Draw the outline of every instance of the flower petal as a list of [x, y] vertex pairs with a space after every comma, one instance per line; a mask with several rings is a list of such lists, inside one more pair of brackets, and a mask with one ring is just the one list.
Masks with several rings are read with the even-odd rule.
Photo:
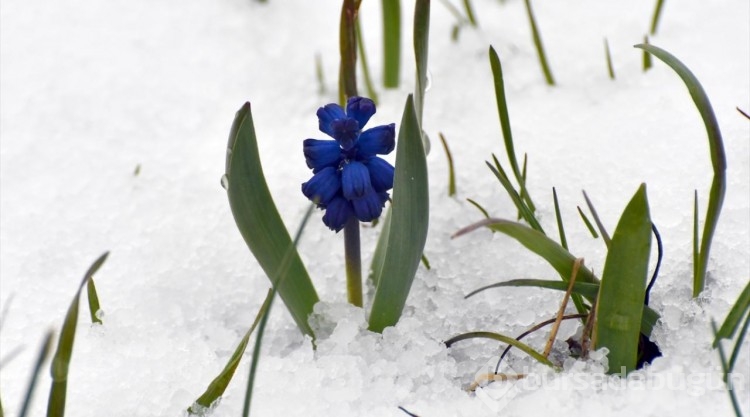
[[341, 180], [343, 195], [346, 199], [351, 200], [358, 199], [371, 192], [372, 192], [372, 188], [369, 170], [362, 162], [353, 161], [345, 165], [344, 165], [341, 176]]
[[350, 98], [347, 102], [346, 109], [347, 116], [354, 118], [358, 123], [361, 130], [369, 120], [376, 112], [376, 107], [373, 101], [368, 98], [355, 96]]
[[307, 165], [309, 168], [313, 169], [313, 173], [316, 173], [328, 166], [337, 167], [341, 158], [341, 149], [336, 141], [330, 140], [307, 139], [303, 141], [303, 151]]
[[327, 134], [332, 137], [334, 137], [333, 131], [331, 125], [334, 120], [341, 119], [345, 119], [346, 115], [343, 109], [339, 105], [334, 103], [330, 103], [318, 109], [317, 114], [319, 121], [319, 128], [322, 132]]
[[337, 119], [331, 122], [331, 126], [332, 136], [344, 150], [349, 150], [354, 146], [360, 134], [360, 130], [357, 122], [354, 118], [348, 118], [341, 119]]
[[361, 221], [366, 222], [372, 221], [381, 215], [384, 204], [381, 194], [373, 191], [361, 198], [351, 201], [355, 216]]
[[381, 192], [389, 190], [393, 188], [394, 174], [395, 168], [386, 161], [378, 157], [374, 157], [365, 163], [369, 171], [371, 184], [373, 188], [376, 192]]
[[348, 220], [353, 214], [351, 203], [339, 195], [332, 199], [327, 206], [323, 219], [324, 224], [332, 230], [339, 231], [342, 229]]
[[361, 157], [372, 156], [378, 154], [384, 155], [392, 152], [395, 147], [395, 124], [389, 124], [375, 127], [362, 132], [357, 143], [358, 153]]
[[319, 207], [328, 205], [341, 188], [341, 180], [335, 167], [325, 167], [313, 176], [309, 181], [302, 184], [302, 191], [305, 196], [312, 201], [317, 201]]

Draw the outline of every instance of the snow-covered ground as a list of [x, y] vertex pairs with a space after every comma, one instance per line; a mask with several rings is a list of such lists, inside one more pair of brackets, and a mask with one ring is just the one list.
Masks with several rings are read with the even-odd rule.
[[[694, 71], [711, 99], [724, 136], [728, 160], [728, 191], [710, 259], [708, 288], [698, 300], [691, 299], [692, 191], [698, 189], [703, 219], [712, 172], [703, 124], [681, 80], [659, 60], [647, 74], [641, 71], [641, 53], [631, 46], [642, 41], [655, 2], [534, 1], [536, 16], [558, 86], [545, 86], [533, 46], [522, 0], [474, 0], [480, 29], [462, 29], [458, 43], [449, 38], [454, 19], [442, 2], [433, 2], [429, 61], [432, 83], [426, 99], [424, 127], [434, 140], [443, 131], [452, 149], [457, 171], [458, 197], [447, 197], [447, 163], [439, 145], [429, 155], [431, 214], [426, 252], [433, 269], [419, 269], [402, 321], [381, 336], [364, 331], [364, 312], [344, 305], [343, 237], [326, 230], [316, 213], [299, 248], [322, 298], [315, 321], [331, 335], [320, 340], [316, 351], [299, 333], [280, 302], [275, 305], [264, 342], [252, 413], [261, 416], [402, 416], [399, 405], [421, 416], [548, 415], [731, 415], [731, 405], [723, 385], [709, 322], [723, 319], [750, 275], [750, 124], [734, 108], [750, 109], [750, 5], [742, 0], [667, 2], [654, 44], [671, 51]], [[303, 138], [320, 136], [314, 110], [336, 98], [339, 2], [222, 0], [209, 2], [109, 0], [4, 0], [0, 9], [0, 302], [1, 307], [0, 359], [21, 352], [1, 367], [0, 395], [7, 414], [16, 416], [44, 331], [58, 328], [85, 269], [105, 249], [112, 253], [96, 278], [105, 324], [93, 327], [82, 313], [68, 383], [69, 416], [175, 416], [192, 403], [221, 368], [251, 323], [269, 285], [237, 231], [220, 180], [232, 116], [244, 101], [251, 101], [266, 177], [288, 228], [295, 229], [308, 204], [298, 188], [310, 176], [300, 149]], [[465, 301], [465, 293], [492, 282], [520, 277], [555, 278], [554, 270], [506, 237], [483, 230], [451, 241], [451, 233], [482, 217], [465, 199], [476, 199], [496, 217], [514, 217], [515, 210], [483, 162], [494, 152], [505, 161], [487, 52], [491, 43], [502, 57], [517, 153], [529, 153], [529, 188], [548, 230], [555, 230], [550, 188], [557, 187], [572, 252], [601, 272], [605, 245], [589, 236], [576, 211], [585, 188], [610, 230], [640, 183], [647, 182], [652, 215], [665, 241], [665, 261], [650, 304], [664, 317], [654, 334], [664, 356], [629, 378], [627, 389], [617, 379], [601, 380], [598, 363], [575, 363], [540, 387], [520, 386], [503, 397], [504, 385], [495, 383], [474, 396], [463, 391], [477, 372], [490, 370], [499, 345], [489, 341], [467, 341], [446, 350], [441, 341], [464, 331], [485, 330], [514, 335], [553, 315], [561, 294], [533, 289], [495, 289]], [[405, 99], [414, 86], [410, 31], [413, 2], [405, 1], [402, 88], [381, 93], [373, 125], [399, 121]], [[380, 2], [364, 1], [362, 15], [368, 58], [380, 85]], [[249, 361], [248, 352], [214, 416], [240, 416]], [[738, 395], [750, 414], [750, 348], [747, 339], [737, 366]], [[32, 416], [44, 413], [49, 377], [44, 371], [35, 399]], [[319, 96], [314, 67], [316, 53], [322, 56], [327, 92]], [[617, 80], [608, 79], [602, 38], [609, 40]], [[368, 262], [378, 231], [363, 228], [363, 252]], [[546, 336], [542, 331], [526, 340], [538, 348]], [[563, 326], [563, 339], [576, 330]]]

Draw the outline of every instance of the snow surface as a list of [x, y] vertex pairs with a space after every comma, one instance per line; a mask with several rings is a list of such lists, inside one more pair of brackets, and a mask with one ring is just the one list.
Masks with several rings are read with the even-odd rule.
[[[426, 99], [425, 128], [434, 140], [443, 131], [452, 149], [457, 171], [458, 197], [447, 197], [447, 164], [439, 146], [429, 155], [431, 214], [426, 252], [433, 269], [419, 269], [401, 322], [381, 335], [366, 332], [364, 311], [345, 305], [341, 235], [331, 234], [317, 218], [306, 231], [300, 250], [323, 300], [312, 319], [324, 333], [315, 352], [279, 303], [275, 305], [264, 342], [253, 407], [254, 415], [337, 415], [404, 416], [398, 405], [422, 416], [549, 415], [731, 415], [730, 400], [719, 379], [719, 357], [711, 347], [710, 319], [722, 320], [750, 275], [750, 159], [748, 122], [734, 108], [750, 109], [749, 4], [740, 0], [666, 2], [658, 34], [650, 39], [685, 62], [702, 82], [712, 102], [724, 136], [728, 160], [728, 192], [711, 254], [708, 288], [698, 300], [690, 299], [692, 190], [698, 189], [703, 219], [712, 174], [704, 128], [681, 80], [660, 61], [645, 75], [640, 68], [641, 53], [633, 48], [648, 28], [654, 1], [602, 2], [591, 0], [533, 2], [557, 87], [543, 84], [522, 1], [473, 1], [481, 29], [462, 29], [458, 43], [449, 40], [454, 18], [441, 2], [433, 2], [430, 47], [431, 88]], [[318, 136], [315, 108], [335, 100], [339, 2], [226, 0], [206, 2], [109, 0], [4, 0], [1, 9], [0, 277], [2, 322], [0, 359], [21, 352], [2, 364], [0, 392], [7, 415], [16, 415], [45, 330], [58, 327], [85, 269], [105, 249], [112, 255], [96, 277], [105, 325], [93, 327], [82, 313], [69, 377], [67, 411], [70, 416], [175, 416], [192, 403], [220, 370], [253, 319], [269, 284], [234, 226], [224, 190], [219, 186], [228, 132], [235, 110], [251, 100], [267, 180], [288, 228], [295, 229], [307, 206], [298, 186], [310, 176], [301, 154], [301, 139]], [[441, 341], [465, 331], [485, 330], [514, 335], [553, 315], [561, 294], [531, 289], [497, 289], [464, 301], [467, 292], [492, 282], [521, 277], [555, 278], [554, 271], [508, 238], [484, 230], [451, 241], [450, 234], [482, 217], [465, 199], [477, 199], [495, 216], [512, 217], [516, 212], [483, 162], [494, 152], [505, 162], [487, 54], [490, 43], [499, 51], [503, 63], [517, 153], [529, 155], [529, 186], [547, 230], [555, 230], [550, 187], [557, 187], [571, 249], [597, 271], [603, 270], [603, 241], [591, 239], [575, 211], [586, 189], [610, 231], [639, 183], [647, 182], [653, 218], [662, 233], [667, 256], [651, 304], [663, 317], [654, 334], [664, 356], [624, 381], [600, 376], [604, 361], [565, 361], [565, 370], [540, 387], [495, 383], [474, 396], [463, 391], [477, 373], [491, 371], [499, 344], [488, 341], [466, 341], [446, 350]], [[413, 81], [412, 53], [406, 47], [401, 89], [384, 92], [372, 124], [398, 122]], [[364, 1], [362, 13], [368, 57], [379, 82], [380, 42], [378, 2]], [[249, 350], [214, 416], [240, 416], [249, 362]], [[738, 392], [745, 413], [750, 413], [750, 351], [747, 339], [737, 366]], [[33, 416], [44, 413], [49, 376], [44, 371], [34, 401]], [[315, 54], [322, 56], [328, 93], [319, 96], [314, 71]], [[609, 39], [617, 80], [607, 78], [602, 38]], [[363, 251], [368, 261], [378, 231], [363, 228]], [[403, 9], [406, 28], [414, 5], [406, 0]], [[540, 347], [546, 335], [540, 332], [526, 340]], [[562, 340], [576, 330], [564, 325]]]

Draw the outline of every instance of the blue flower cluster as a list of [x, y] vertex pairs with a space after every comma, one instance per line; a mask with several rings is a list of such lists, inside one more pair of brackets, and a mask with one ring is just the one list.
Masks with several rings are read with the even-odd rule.
[[307, 166], [313, 170], [314, 175], [310, 180], [302, 184], [302, 192], [309, 199], [317, 202], [319, 208], [326, 209], [322, 220], [331, 230], [340, 231], [352, 216], [363, 222], [372, 221], [380, 216], [385, 203], [389, 197], [388, 191], [393, 187], [394, 167], [376, 155], [384, 155], [392, 152], [395, 146], [395, 124], [377, 126], [364, 131], [362, 129], [376, 111], [374, 102], [368, 98], [352, 97], [347, 101], [346, 112], [339, 104], [332, 103], [318, 109], [319, 129], [336, 140], [305, 139], [303, 143], [303, 150]]

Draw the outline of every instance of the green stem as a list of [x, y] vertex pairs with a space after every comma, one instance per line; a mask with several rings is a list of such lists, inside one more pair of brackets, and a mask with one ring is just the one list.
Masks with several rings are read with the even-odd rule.
[[339, 86], [340, 84], [340, 98], [343, 105], [349, 97], [357, 96], [356, 67], [357, 52], [356, 35], [356, 24], [359, 5], [362, 0], [344, 0], [342, 6], [340, 28], [340, 51], [341, 57]]
[[344, 227], [345, 251], [345, 255], [348, 299], [349, 303], [359, 307], [363, 306], [361, 265], [360, 242], [360, 227], [359, 222], [356, 217], [351, 216]]

